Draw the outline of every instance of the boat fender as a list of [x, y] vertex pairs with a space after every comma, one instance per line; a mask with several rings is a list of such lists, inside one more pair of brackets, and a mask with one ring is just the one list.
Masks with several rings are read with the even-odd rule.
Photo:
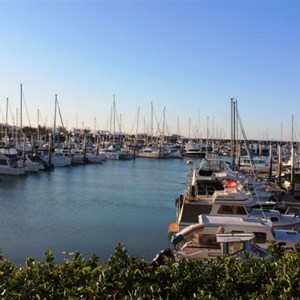
[[179, 232], [179, 225], [176, 223], [171, 223], [168, 228], [168, 231], [170, 235], [171, 235], [175, 234]]

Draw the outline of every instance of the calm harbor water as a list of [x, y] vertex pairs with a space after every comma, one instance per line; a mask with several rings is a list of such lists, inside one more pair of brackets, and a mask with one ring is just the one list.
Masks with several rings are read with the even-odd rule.
[[[175, 220], [175, 199], [182, 192], [188, 179], [185, 175], [188, 170], [187, 159], [173, 159], [163, 160], [138, 158], [130, 161], [106, 161], [101, 165], [88, 165], [57, 168], [51, 172], [42, 172], [22, 177], [0, 176], [1, 199], [0, 222], [0, 248], [5, 259], [11, 260], [14, 264], [23, 265], [29, 256], [41, 261], [44, 260], [44, 252], [49, 249], [53, 251], [57, 262], [69, 257], [62, 252], [80, 251], [86, 259], [95, 253], [100, 259], [100, 263], [105, 263], [106, 259], [112, 254], [117, 243], [121, 242], [132, 256], [151, 260], [158, 251], [170, 246], [167, 230], [169, 224]], [[195, 160], [194, 165], [198, 165], [199, 161]]]

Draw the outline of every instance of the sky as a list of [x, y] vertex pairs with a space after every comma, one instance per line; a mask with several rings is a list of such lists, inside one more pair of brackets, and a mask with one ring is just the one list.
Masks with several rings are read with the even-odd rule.
[[[0, 122], [12, 124], [19, 124], [22, 112], [22, 125], [35, 127], [39, 124], [52, 127], [54, 123], [56, 96], [62, 118], [57, 117], [57, 126], [63, 125], [69, 129], [73, 127], [121, 131], [133, 134], [143, 132], [157, 134], [162, 131], [166, 134], [178, 134], [193, 138], [230, 138], [231, 127], [231, 97], [237, 100], [240, 119], [247, 139], [276, 140], [300, 140], [300, 2], [296, 0], [200, 0], [196, 1], [172, 0], [72, 1], [50, 1], [0, 0]], [[22, 110], [20, 92], [22, 84]]]

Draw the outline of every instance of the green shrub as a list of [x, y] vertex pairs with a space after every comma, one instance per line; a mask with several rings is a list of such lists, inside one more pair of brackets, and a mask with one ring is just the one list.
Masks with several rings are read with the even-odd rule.
[[140, 299], [235, 299], [300, 299], [300, 246], [294, 250], [283, 253], [280, 248], [273, 246], [273, 259], [265, 260], [255, 260], [250, 258], [242, 262], [233, 256], [215, 261], [201, 260], [203, 261], [185, 260], [175, 263], [171, 259], [166, 261], [162, 267], [130, 256], [122, 244], [118, 244], [114, 252], [102, 267], [98, 262], [98, 257], [93, 256], [86, 261], [79, 252], [73, 253], [70, 258], [65, 260], [61, 264], [56, 264], [51, 250], [45, 253], [45, 262], [40, 262], [28, 257], [23, 267], [16, 267], [9, 261], [0, 256], [0, 298], [5, 300], [22, 299], [48, 299]]

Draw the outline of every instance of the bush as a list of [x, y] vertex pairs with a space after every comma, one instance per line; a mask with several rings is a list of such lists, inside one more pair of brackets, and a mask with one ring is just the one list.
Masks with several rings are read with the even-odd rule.
[[228, 257], [214, 261], [202, 260], [204, 261], [186, 260], [175, 263], [170, 259], [162, 266], [131, 257], [122, 244], [117, 244], [115, 251], [103, 266], [98, 264], [98, 257], [93, 256], [86, 261], [79, 252], [73, 253], [71, 258], [64, 261], [60, 264], [56, 264], [51, 250], [45, 253], [45, 262], [40, 262], [28, 257], [23, 267], [14, 266], [11, 262], [0, 257], [0, 299], [6, 299], [91, 299], [205, 299], [300, 299], [300, 248], [284, 253], [279, 248], [273, 247], [273, 258], [268, 260], [258, 260], [248, 259], [242, 262], [233, 257]]

